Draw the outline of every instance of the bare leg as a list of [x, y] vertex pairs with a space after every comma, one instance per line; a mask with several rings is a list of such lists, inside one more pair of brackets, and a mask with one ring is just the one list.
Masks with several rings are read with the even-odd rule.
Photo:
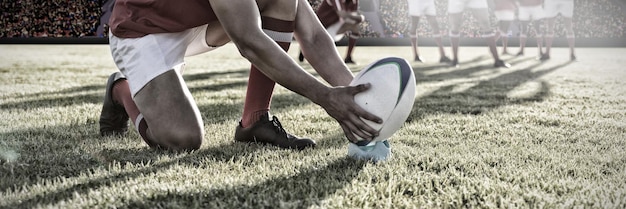
[[572, 18], [565, 17], [564, 19], [564, 23], [566, 28], [567, 34], [567, 39], [570, 50], [570, 59], [572, 60], [576, 60], [575, 51], [575, 35], [573, 29], [573, 27]]
[[529, 21], [520, 21], [520, 34], [519, 38], [520, 44], [520, 49], [517, 55], [517, 56], [521, 56], [524, 55], [524, 51], [526, 44], [527, 40], [527, 36], [529, 29]]
[[509, 54], [507, 47], [508, 47], [508, 36], [505, 34], [506, 35], [502, 36], [502, 43], [503, 47], [502, 52], [503, 56], [505, 54]]
[[543, 32], [541, 29], [541, 25], [543, 25], [543, 20], [541, 19], [533, 21], [533, 25], [535, 30], [536, 40], [538, 51], [538, 56], [541, 57], [543, 53]]
[[[298, 149], [302, 149], [315, 146], [315, 141], [309, 139], [297, 137], [288, 133], [284, 130], [275, 116], [271, 117], [269, 113], [275, 82], [258, 69], [256, 66], [252, 65], [249, 78], [241, 123], [236, 127], [234, 138], [236, 141], [247, 142], [257, 142], [269, 144], [283, 148]], [[285, 1], [280, 4], [274, 4], [270, 7], [265, 7], [261, 12], [261, 26], [265, 31], [267, 36], [276, 41], [277, 45], [285, 51], [289, 49], [293, 36], [295, 18], [298, 1]], [[294, 10], [289, 10], [285, 8], [294, 8]]]
[[[199, 148], [204, 136], [203, 123], [197, 106], [185, 84], [181, 75], [185, 66], [183, 65], [178, 69], [173, 69], [162, 74], [149, 81], [132, 99], [129, 85], [126, 79], [120, 79], [112, 84], [111, 93], [112, 102], [122, 105], [137, 130], [144, 141], [151, 147], [172, 150], [191, 150]], [[208, 28], [205, 38], [208, 45], [213, 46], [222, 46], [230, 40], [218, 22], [212, 22]]]
[[460, 36], [460, 29], [462, 21], [462, 13], [451, 13], [453, 14], [449, 14], [450, 34], [450, 39], [452, 50], [453, 56], [453, 60], [451, 64], [453, 66], [459, 65], [458, 64], [458, 56]]
[[135, 95], [134, 100], [143, 118], [139, 117], [140, 121], [136, 121], [136, 126], [140, 127], [139, 132], [149, 145], [174, 150], [178, 150], [199, 149], [204, 135], [203, 122], [198, 108], [183, 80], [182, 76], [174, 70], [170, 70], [158, 76], [148, 83]]
[[[270, 106], [275, 85], [275, 82], [264, 74], [255, 66], [251, 65], [243, 111], [242, 115], [241, 124], [242, 127], [249, 127], [258, 121], [270, 111]], [[268, 17], [262, 16], [261, 19], [264, 23], [262, 25], [263, 29], [270, 31], [293, 31], [292, 25], [293, 21], [286, 21]], [[280, 41], [272, 34], [268, 34], [285, 52], [290, 48], [290, 42]]]
[[418, 62], [422, 62], [421, 57], [420, 59], [417, 47], [418, 49], [418, 36], [417, 27], [419, 23], [420, 19], [420, 17], [418, 16], [411, 16], [411, 23], [409, 31], [410, 38], [412, 49], [414, 60], [414, 61]]
[[436, 43], [438, 47], [440, 56], [440, 63], [446, 62], [450, 62], [450, 59], [446, 56], [445, 51], [443, 47], [441, 35], [441, 32], [438, 21], [437, 22], [436, 16], [427, 16], [427, 19], [430, 24], [432, 31], [433, 36]]
[[346, 52], [346, 56], [344, 60], [345, 63], [351, 64], [355, 64], [355, 62], [353, 61], [351, 56], [356, 45], [356, 41], [357, 41], [359, 35], [352, 32], [350, 32], [348, 36], [348, 47]]
[[471, 9], [474, 16], [477, 20], [480, 26], [481, 30], [482, 36], [486, 39], [489, 50], [495, 62], [494, 65], [496, 67], [508, 67], [508, 64], [504, 63], [499, 57], [497, 50], [496, 43], [496, 37], [494, 32], [490, 25], [489, 12], [487, 8], [482, 8], [480, 9]]
[[497, 51], [495, 34], [491, 34], [493, 35], [485, 35], [486, 41], [487, 39], [487, 43], [490, 53], [491, 53], [494, 60], [496, 61], [500, 61], [500, 59]]
[[511, 22], [512, 21], [499, 21], [499, 37], [502, 38], [502, 46], [503, 44], [502, 54], [509, 54], [507, 49], [508, 45], [508, 32]]
[[260, 120], [260, 118], [269, 112], [272, 97], [275, 84], [275, 82], [266, 76], [258, 69], [252, 64], [250, 71], [246, 93], [243, 112], [241, 121], [242, 127], [248, 127]]
[[553, 42], [554, 36], [555, 17], [551, 17], [546, 19], [547, 28], [546, 31], [545, 40], [546, 44], [545, 49], [545, 53], [542, 55], [541, 60], [545, 60], [550, 59], [550, 53]]

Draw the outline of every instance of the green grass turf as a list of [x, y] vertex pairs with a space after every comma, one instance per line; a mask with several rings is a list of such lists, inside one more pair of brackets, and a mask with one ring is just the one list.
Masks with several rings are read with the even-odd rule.
[[[271, 110], [290, 132], [317, 139], [318, 148], [298, 152], [254, 144], [236, 143], [231, 139], [241, 112], [249, 63], [242, 59], [232, 44], [212, 52], [189, 58], [185, 78], [202, 114], [207, 135], [200, 150], [186, 153], [171, 153], [148, 149], [133, 128], [127, 136], [102, 138], [98, 134], [98, 121], [106, 78], [116, 70], [106, 45], [1, 45], [0, 51], [0, 208], [217, 208], [359, 208], [562, 207], [626, 208], [626, 93], [625, 48], [579, 48], [577, 52], [580, 61], [570, 63], [567, 48], [554, 48], [551, 61], [539, 62], [530, 55], [523, 57], [502, 57], [515, 66], [509, 69], [494, 69], [486, 48], [461, 48], [461, 68], [452, 68], [437, 64], [438, 56], [436, 48], [426, 47], [419, 49], [427, 63], [412, 63], [417, 77], [417, 97], [413, 111], [404, 127], [391, 139], [393, 158], [389, 161], [377, 164], [346, 159], [347, 145], [340, 128], [323, 110], [306, 99], [281, 87], [276, 88]], [[411, 57], [409, 47], [358, 47], [353, 56], [358, 65], [349, 66], [356, 72], [369, 63], [385, 56]], [[289, 55], [296, 58], [298, 46], [293, 45]], [[312, 73], [311, 67], [305, 62], [303, 66]]]

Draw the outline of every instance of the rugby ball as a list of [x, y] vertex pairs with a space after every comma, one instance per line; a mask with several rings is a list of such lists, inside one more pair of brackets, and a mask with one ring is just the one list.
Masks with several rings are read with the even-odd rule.
[[388, 139], [402, 126], [407, 119], [414, 105], [416, 85], [415, 76], [412, 68], [404, 58], [388, 57], [377, 61], [364, 68], [354, 78], [349, 86], [355, 86], [361, 84], [370, 83], [371, 87], [367, 90], [355, 95], [355, 102], [367, 111], [381, 118], [384, 121], [380, 124], [364, 119], [367, 124], [379, 131], [379, 136], [375, 137], [372, 141], [380, 141]]

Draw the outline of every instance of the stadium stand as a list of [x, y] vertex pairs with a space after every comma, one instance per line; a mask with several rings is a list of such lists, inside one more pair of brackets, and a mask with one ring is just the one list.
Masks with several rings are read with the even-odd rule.
[[[0, 0], [0, 38], [15, 37], [19, 38], [34, 37], [101, 37], [106, 35], [106, 27], [102, 33], [104, 24], [99, 20], [103, 13], [102, 7], [108, 0], [76, 0], [72, 1], [66, 0]], [[625, 25], [626, 21], [626, 4], [620, 0], [575, 0], [575, 14], [574, 19], [576, 38], [622, 38], [626, 37]], [[385, 29], [386, 37], [408, 37], [407, 32], [409, 24], [407, 13], [407, 4], [405, 0], [380, 0], [381, 15]], [[471, 15], [467, 14], [466, 23], [462, 32], [462, 37], [475, 37], [479, 35], [476, 24]], [[440, 22], [443, 29], [447, 28], [448, 19], [446, 14], [447, 0], [436, 0]], [[367, 22], [361, 26], [363, 37], [376, 37], [375, 33], [370, 30]], [[428, 37], [431, 30], [426, 23], [421, 23], [425, 25], [419, 27], [421, 36]], [[323, 0], [309, 0], [314, 8]], [[557, 28], [557, 36], [565, 36], [562, 28]], [[562, 23], [556, 25], [562, 27]]]
[[74, 1], [62, 0], [18, 0], [10, 1], [2, 0], [0, 3], [0, 24], [2, 29], [0, 32], [0, 37], [75, 37], [96, 36], [95, 32], [99, 24], [99, 18], [101, 13], [100, 8], [101, 2], [98, 0], [78, 0]]

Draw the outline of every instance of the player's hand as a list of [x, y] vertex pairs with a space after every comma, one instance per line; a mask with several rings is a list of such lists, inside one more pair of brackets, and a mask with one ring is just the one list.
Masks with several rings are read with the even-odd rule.
[[355, 86], [343, 86], [331, 88], [330, 92], [325, 100], [325, 103], [320, 104], [326, 111], [329, 115], [338, 121], [349, 141], [356, 143], [358, 140], [355, 134], [365, 140], [370, 140], [379, 134], [378, 131], [366, 124], [363, 119], [369, 120], [378, 123], [382, 123], [382, 119], [368, 112], [355, 103], [354, 96], [359, 93], [365, 91], [370, 88], [371, 84], [362, 84]]

